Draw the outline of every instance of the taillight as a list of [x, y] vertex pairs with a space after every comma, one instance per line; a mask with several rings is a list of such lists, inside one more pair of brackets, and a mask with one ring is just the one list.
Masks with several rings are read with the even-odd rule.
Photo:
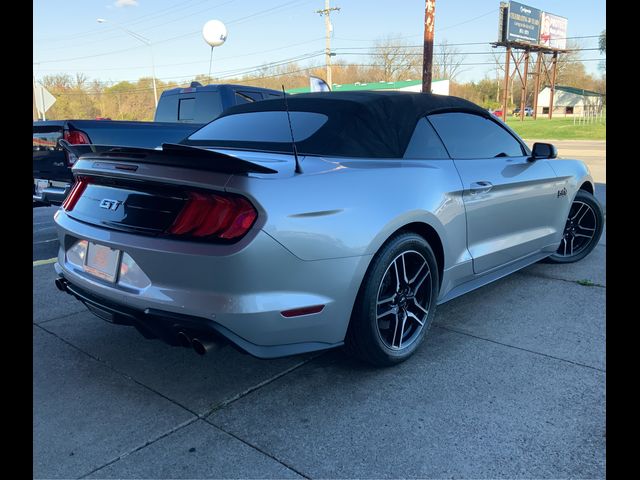
[[174, 235], [186, 235], [198, 238], [213, 237], [229, 240], [241, 238], [251, 228], [257, 217], [257, 212], [251, 203], [244, 197], [233, 195], [210, 194], [191, 192], [186, 204], [167, 232]]
[[[77, 130], [69, 131], [65, 130], [63, 136], [65, 140], [71, 144], [91, 144], [90, 140], [87, 134], [81, 131]], [[67, 158], [67, 164], [70, 168], [77, 161], [77, 157], [75, 155], [65, 151]]]
[[66, 211], [71, 211], [74, 207], [79, 199], [86, 188], [88, 183], [87, 179], [83, 178], [78, 178], [75, 183], [70, 192], [62, 204], [62, 208]]

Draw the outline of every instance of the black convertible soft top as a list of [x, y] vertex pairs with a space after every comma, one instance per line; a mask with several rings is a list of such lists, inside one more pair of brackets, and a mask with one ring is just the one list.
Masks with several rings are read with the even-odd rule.
[[[384, 158], [402, 158], [419, 119], [427, 114], [449, 111], [466, 111], [489, 117], [489, 112], [473, 103], [458, 97], [408, 92], [386, 91], [360, 91], [356, 92], [322, 92], [287, 96], [289, 111], [317, 112], [325, 115], [329, 118], [317, 131], [303, 141], [296, 142], [298, 153], [312, 155]], [[282, 142], [267, 142], [199, 140], [184, 139], [181, 143], [188, 145], [245, 148], [270, 151], [291, 152], [291, 144]], [[252, 112], [285, 111], [284, 99], [273, 99], [231, 107], [213, 122], [228, 116]], [[293, 127], [295, 133], [295, 121]]]

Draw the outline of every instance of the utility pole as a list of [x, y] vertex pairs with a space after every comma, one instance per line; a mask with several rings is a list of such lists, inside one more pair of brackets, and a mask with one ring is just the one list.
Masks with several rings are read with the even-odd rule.
[[434, 25], [435, 19], [435, 0], [426, 0], [424, 34], [423, 61], [422, 92], [425, 93], [431, 93], [433, 58]]
[[324, 16], [325, 24], [325, 50], [326, 72], [326, 81], [330, 88], [333, 88], [332, 78], [331, 63], [331, 57], [330, 38], [332, 30], [332, 27], [330, 19], [330, 15], [331, 11], [339, 11], [341, 7], [330, 7], [330, 0], [325, 0], [325, 9], [315, 11], [322, 16]]

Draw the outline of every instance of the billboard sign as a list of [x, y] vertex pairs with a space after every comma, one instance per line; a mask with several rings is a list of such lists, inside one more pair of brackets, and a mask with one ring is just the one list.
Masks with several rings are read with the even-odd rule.
[[542, 12], [541, 17], [540, 37], [539, 44], [548, 48], [565, 50], [566, 48], [567, 29], [568, 21], [566, 18], [554, 15], [546, 12]]
[[541, 14], [540, 10], [511, 0], [509, 6], [506, 36], [505, 40], [508, 42], [538, 44], [540, 32]]

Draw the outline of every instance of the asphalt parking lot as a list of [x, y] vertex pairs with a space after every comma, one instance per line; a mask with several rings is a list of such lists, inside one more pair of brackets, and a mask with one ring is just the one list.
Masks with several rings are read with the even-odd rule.
[[[110, 325], [91, 314], [77, 301], [55, 289], [52, 259], [57, 253], [52, 207], [34, 208], [33, 326], [34, 478], [318, 478], [454, 478], [605, 478], [605, 270], [606, 230], [595, 250], [585, 260], [569, 266], [537, 264], [439, 307], [430, 335], [413, 358], [394, 368], [374, 369], [347, 357], [340, 350], [268, 361], [245, 356], [228, 347], [202, 358], [188, 349], [169, 347], [157, 341], [145, 339], [132, 328]], [[595, 173], [598, 199], [606, 206], [606, 179]], [[604, 168], [604, 142], [599, 143], [591, 160]]]

